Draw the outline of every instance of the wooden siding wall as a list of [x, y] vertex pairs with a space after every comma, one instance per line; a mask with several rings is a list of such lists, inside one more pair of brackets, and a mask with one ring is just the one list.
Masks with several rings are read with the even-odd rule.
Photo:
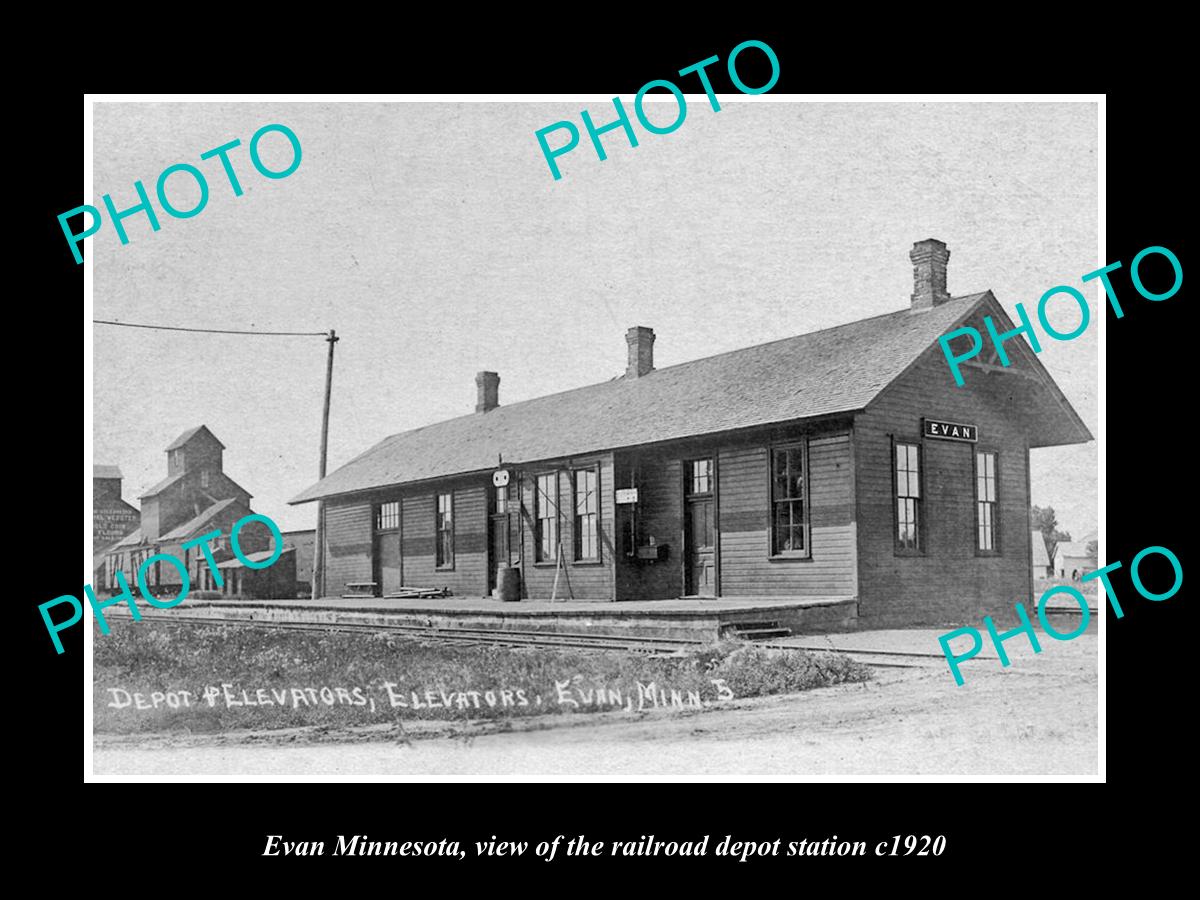
[[[536, 476], [556, 470], [560, 502], [559, 526], [567, 573], [559, 576], [558, 599], [572, 596], [577, 600], [609, 601], [613, 599], [613, 566], [617, 550], [614, 526], [614, 475], [613, 458], [611, 454], [595, 457], [582, 457], [522, 467], [520, 483], [521, 503], [510, 519], [516, 531], [511, 550], [513, 555], [522, 554], [522, 597], [528, 599], [547, 599], [551, 597], [555, 578], [555, 562], [536, 563], [535, 509]], [[599, 525], [600, 563], [574, 562], [574, 518], [572, 470], [599, 464], [599, 489], [600, 495]]]
[[[683, 594], [683, 461], [712, 455], [716, 462], [720, 594], [727, 597], [854, 596], [857, 591], [856, 538], [853, 467], [849, 430], [844, 427], [819, 430], [775, 429], [752, 438], [720, 445], [682, 444], [657, 450], [618, 454], [618, 488], [638, 484], [638, 540], [645, 545], [651, 535], [670, 546], [667, 561], [649, 563], [619, 556], [617, 570], [617, 588], [620, 599], [665, 599]], [[809, 486], [811, 559], [770, 559], [770, 479], [768, 446], [799, 439], [809, 437]], [[629, 513], [621, 506], [617, 521]]]
[[[328, 542], [326, 592], [328, 596], [341, 596], [347, 583], [373, 581], [373, 510], [376, 503], [398, 500], [401, 504], [401, 559], [404, 585], [434, 588], [448, 587], [455, 596], [480, 597], [487, 593], [487, 487], [480, 478], [475, 481], [384, 492], [377, 495], [331, 500], [327, 506], [326, 523]], [[454, 565], [452, 569], [437, 569], [436, 564], [436, 495], [450, 490], [454, 497]]]
[[[1012, 621], [1014, 601], [1028, 602], [1031, 586], [1027, 443], [1011, 407], [1006, 384], [1017, 375], [994, 375], [990, 386], [957, 388], [941, 353], [929, 354], [890, 387], [855, 422], [855, 454], [857, 460], [860, 615], [866, 625], [909, 624], [978, 624], [982, 615], [992, 615], [999, 621]], [[896, 556], [893, 535], [895, 529], [892, 438], [915, 440], [922, 445], [923, 481], [924, 556]], [[998, 503], [1001, 556], [976, 556], [974, 454], [977, 449], [999, 452]], [[921, 439], [921, 417], [979, 425], [979, 445], [935, 439]]]
[[767, 446], [722, 449], [718, 462], [721, 594], [729, 597], [824, 596], [850, 597], [857, 593], [854, 502], [850, 436], [846, 433], [809, 439], [810, 559], [770, 558], [770, 461]]
[[[490, 488], [490, 479], [479, 478], [472, 484], [459, 483], [453, 486], [427, 487], [419, 492], [407, 492], [402, 495], [401, 541], [401, 561], [404, 585], [409, 586], [447, 588], [456, 596], [482, 597], [487, 594], [487, 492]], [[453, 492], [454, 554], [454, 569], [436, 569], [436, 541], [437, 537], [436, 496], [447, 491]]]
[[372, 581], [372, 502], [362, 498], [333, 498], [325, 502], [326, 551], [325, 564], [325, 595], [338, 596], [345, 592], [345, 585], [350, 582]]
[[[373, 508], [376, 503], [394, 500], [401, 501], [401, 562], [405, 586], [448, 588], [458, 597], [484, 597], [488, 591], [488, 548], [490, 474], [471, 478], [382, 492], [375, 495], [331, 500], [327, 507], [328, 544], [326, 594], [333, 597], [344, 593], [346, 583], [373, 581]], [[612, 457], [553, 462], [524, 468], [519, 481], [514, 468], [508, 491], [509, 504], [510, 562], [522, 564], [523, 598], [549, 599], [554, 583], [554, 564], [534, 564], [534, 488], [536, 474], [557, 470], [561, 500], [560, 530], [569, 570], [570, 591], [576, 599], [612, 600], [613, 521]], [[573, 502], [570, 469], [599, 463], [601, 563], [573, 563]], [[436, 495], [448, 489], [454, 493], [455, 560], [453, 569], [436, 568]], [[567, 578], [560, 576], [559, 597], [568, 597]], [[518, 489], [525, 495], [518, 505]]]

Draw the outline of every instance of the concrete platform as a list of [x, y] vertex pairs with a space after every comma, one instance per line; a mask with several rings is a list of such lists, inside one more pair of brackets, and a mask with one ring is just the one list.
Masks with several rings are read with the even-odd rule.
[[188, 601], [187, 611], [234, 621], [335, 623], [382, 626], [404, 624], [441, 628], [465, 628], [540, 633], [624, 636], [710, 642], [737, 628], [779, 627], [797, 634], [852, 630], [857, 616], [857, 601], [854, 597], [731, 599], [684, 599], [607, 603], [583, 601], [525, 601], [506, 603], [487, 598], [451, 598], [410, 600], [370, 598], [327, 598], [318, 600]]

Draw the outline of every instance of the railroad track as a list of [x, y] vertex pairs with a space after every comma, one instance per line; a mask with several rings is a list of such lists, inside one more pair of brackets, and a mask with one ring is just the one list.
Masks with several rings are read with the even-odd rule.
[[945, 663], [944, 654], [906, 651], [894, 651], [838, 648], [832, 647], [794, 645], [786, 645], [773, 642], [764, 642], [763, 646], [781, 649], [800, 649], [810, 652], [838, 653], [858, 662], [874, 667], [883, 668], [925, 668]]
[[[701, 642], [678, 639], [560, 633], [509, 632], [486, 629], [429, 626], [400, 623], [389, 624], [292, 622], [249, 618], [234, 618], [172, 613], [169, 619], [157, 619], [173, 624], [222, 625], [243, 625], [315, 633], [384, 633], [437, 640], [467, 646], [503, 646], [515, 648], [539, 647], [602, 650], [618, 650], [656, 656], [676, 655], [691, 648], [699, 646]], [[107, 611], [106, 615], [111, 618], [132, 619], [127, 613]]]
[[[696, 640], [568, 633], [511, 632], [469, 627], [444, 627], [403, 623], [379, 624], [341, 622], [335, 623], [295, 622], [248, 618], [230, 618], [189, 613], [172, 612], [169, 618], [156, 619], [171, 624], [215, 625], [242, 625], [314, 633], [386, 633], [421, 639], [435, 640], [463, 646], [497, 646], [518, 649], [539, 648], [625, 651], [648, 656], [673, 656], [701, 646], [702, 642]], [[838, 653], [875, 668], [900, 668], [929, 667], [945, 660], [941, 654], [900, 651], [849, 650], [830, 647], [789, 645], [771, 641], [756, 641], [761, 646], [776, 649], [804, 650], [808, 652]], [[110, 610], [105, 613], [110, 618], [133, 619], [124, 611]]]

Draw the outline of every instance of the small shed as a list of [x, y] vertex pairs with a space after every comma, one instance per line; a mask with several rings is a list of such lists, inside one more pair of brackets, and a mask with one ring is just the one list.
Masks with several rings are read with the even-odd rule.
[[[246, 567], [237, 557], [218, 564], [223, 579], [222, 592], [225, 596], [249, 599], [294, 599], [296, 595], [296, 553], [294, 548], [284, 547], [278, 559], [267, 568], [257, 569]], [[260, 563], [270, 558], [274, 550], [251, 552], [245, 556], [250, 562]]]
[[1034, 578], [1044, 578], [1053, 575], [1053, 568], [1046, 547], [1042, 531], [1034, 529], [1032, 533], [1032, 566]]
[[1056, 547], [1054, 573], [1060, 577], [1078, 578], [1084, 574], [1093, 571], [1097, 568], [1097, 559], [1095, 554], [1089, 553], [1087, 543], [1080, 541], [1073, 542], [1062, 542]]

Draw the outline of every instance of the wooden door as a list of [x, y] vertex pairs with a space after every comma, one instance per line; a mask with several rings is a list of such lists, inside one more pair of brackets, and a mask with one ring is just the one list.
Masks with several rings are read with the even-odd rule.
[[398, 591], [402, 586], [401, 565], [400, 536], [399, 531], [389, 531], [376, 534], [374, 558], [376, 562], [375, 580], [381, 596]]
[[715, 596], [715, 570], [716, 516], [714, 473], [711, 459], [689, 461], [684, 467], [685, 521], [684, 525], [685, 547], [685, 594], [692, 596]]

